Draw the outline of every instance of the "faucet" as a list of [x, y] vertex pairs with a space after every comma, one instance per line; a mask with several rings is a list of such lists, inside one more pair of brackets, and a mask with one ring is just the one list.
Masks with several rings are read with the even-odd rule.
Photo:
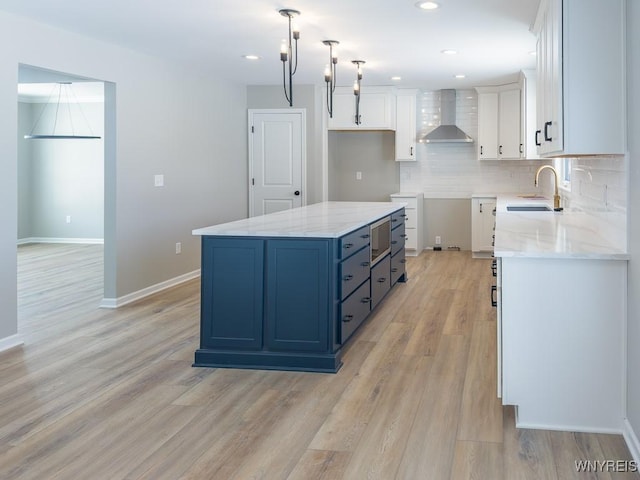
[[559, 180], [558, 179], [558, 174], [556, 170], [553, 166], [549, 165], [544, 165], [539, 167], [536, 173], [535, 178], [534, 184], [537, 188], [538, 185], [540, 172], [545, 169], [549, 169], [553, 172], [555, 181], [554, 184], [555, 189], [554, 192], [554, 211], [561, 211], [562, 209], [560, 206], [560, 197], [558, 189]]

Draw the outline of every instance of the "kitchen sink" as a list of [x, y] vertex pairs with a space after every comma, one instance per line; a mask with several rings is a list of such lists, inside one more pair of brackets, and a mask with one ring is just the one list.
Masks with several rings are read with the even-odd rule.
[[507, 211], [525, 212], [530, 211], [551, 211], [552, 209], [545, 205], [510, 205], [506, 207]]

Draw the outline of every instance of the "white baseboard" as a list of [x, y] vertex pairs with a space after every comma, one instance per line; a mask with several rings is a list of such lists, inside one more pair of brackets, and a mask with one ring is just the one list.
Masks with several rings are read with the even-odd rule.
[[17, 244], [19, 245], [33, 243], [43, 243], [66, 244], [104, 244], [104, 238], [66, 238], [44, 237], [27, 237], [29, 238], [18, 239]]
[[633, 458], [640, 465], [640, 442], [637, 436], [628, 420], [629, 419], [624, 419], [624, 425], [623, 436]]
[[117, 298], [103, 298], [103, 299], [100, 305], [101, 308], [109, 308], [114, 309], [141, 299], [190, 280], [200, 276], [200, 269], [198, 269], [193, 271], [143, 289]]
[[4, 351], [21, 346], [25, 343], [21, 335], [15, 334], [5, 338], [0, 339], [0, 352]]

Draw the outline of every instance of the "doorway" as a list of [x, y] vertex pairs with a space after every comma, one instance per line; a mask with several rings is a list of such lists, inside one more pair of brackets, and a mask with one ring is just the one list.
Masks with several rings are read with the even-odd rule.
[[249, 216], [261, 215], [306, 205], [306, 192], [304, 188], [306, 184], [306, 147], [305, 134], [306, 130], [304, 109], [272, 110], [257, 110], [249, 109]]
[[[115, 222], [115, 210], [108, 206], [115, 204], [115, 144], [110, 138], [115, 128], [115, 85], [102, 81], [27, 65], [18, 66], [18, 132], [18, 264], [24, 263], [24, 258], [29, 258], [32, 264], [35, 251], [42, 265], [48, 265], [47, 269], [69, 273], [69, 285], [76, 281], [75, 276], [82, 268], [82, 262], [73, 260], [83, 256], [68, 256], [69, 252], [91, 252], [94, 275], [97, 264], [100, 271], [96, 280], [101, 296], [105, 299], [108, 283], [115, 289], [113, 279], [107, 274], [115, 270], [112, 226]], [[30, 134], [38, 121], [53, 114], [43, 109], [49, 99], [52, 84], [72, 83], [74, 98], [67, 100], [81, 111], [73, 113], [76, 126], [85, 122], [99, 139], [25, 139], [24, 134]], [[19, 267], [17, 284], [24, 298], [35, 298], [31, 293], [23, 290], [34, 283], [21, 278]], [[18, 330], [22, 329], [20, 301], [18, 311]], [[66, 280], [62, 272], [58, 277], [56, 288]], [[93, 298], [97, 309], [101, 302]], [[49, 125], [38, 127], [46, 130]]]

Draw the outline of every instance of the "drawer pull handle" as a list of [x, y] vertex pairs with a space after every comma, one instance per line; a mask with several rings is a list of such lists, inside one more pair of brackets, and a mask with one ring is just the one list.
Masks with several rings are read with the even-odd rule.
[[353, 279], [353, 275], [349, 274], [344, 276], [344, 281], [349, 281]]
[[392, 218], [391, 222], [392, 221], [393, 222], [397, 222], [398, 220], [398, 218]]
[[348, 314], [350, 315], [345, 315], [343, 318], [343, 322], [347, 323], [353, 320], [353, 315], [352, 315]]
[[346, 243], [343, 248], [348, 249], [352, 247], [353, 247], [353, 243]]
[[491, 303], [492, 307], [497, 307], [497, 301], [495, 297], [495, 295], [497, 292], [497, 286], [493, 285], [492, 287], [491, 285]]
[[392, 269], [391, 267], [391, 272], [394, 273], [395, 273], [399, 270], [398, 269], [397, 267], [393, 267]]
[[391, 242], [390, 241], [391, 245], [394, 245], [398, 243], [398, 242], [397, 240], [393, 240]]
[[407, 237], [408, 239], [408, 235], [404, 234], [400, 235], [401, 237], [406, 239]]
[[369, 297], [364, 297], [361, 299], [361, 303], [369, 303], [371, 300], [371, 298]]
[[366, 239], [370, 237], [370, 235], [368, 234], [364, 234], [360, 236], [362, 237], [360, 238]]
[[402, 264], [406, 263], [406, 259], [402, 259], [401, 258], [400, 263], [404, 263]]
[[544, 127], [544, 140], [550, 142], [553, 140], [552, 137], [549, 136], [549, 132], [548, 131], [552, 124], [552, 123], [550, 120], [549, 122], [545, 122]]
[[386, 278], [385, 277], [382, 277], [378, 278], [377, 282], [379, 283], [383, 283], [386, 282]]
[[360, 265], [363, 267], [365, 267], [369, 266], [369, 262], [368, 261], [364, 261], [363, 263], [362, 261]]
[[541, 141], [540, 143], [539, 135], [542, 133], [541, 130], [536, 130], [535, 133], [535, 145], [537, 146], [541, 146]]

